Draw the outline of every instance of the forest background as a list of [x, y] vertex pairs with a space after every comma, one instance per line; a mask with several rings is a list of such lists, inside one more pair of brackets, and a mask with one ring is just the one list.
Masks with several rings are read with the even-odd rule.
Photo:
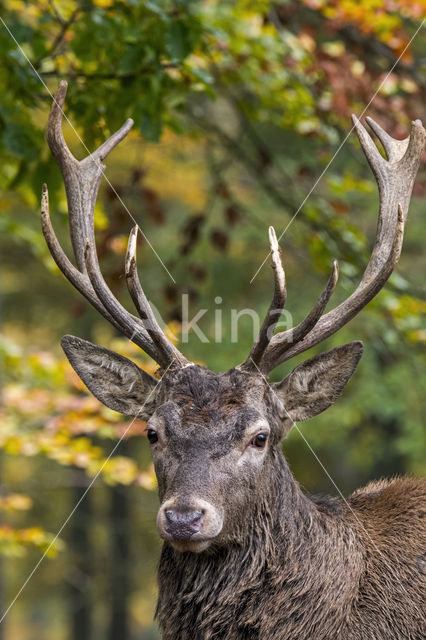
[[[0, 625], [0, 640], [151, 640], [159, 637], [153, 620], [160, 541], [155, 530], [157, 496], [143, 422], [136, 422], [110, 459], [109, 455], [128, 424], [126, 418], [99, 405], [73, 373], [58, 344], [62, 335], [69, 332], [122, 352], [153, 373], [155, 365], [92, 310], [62, 277], [49, 255], [40, 230], [39, 205], [42, 182], [48, 182], [54, 226], [68, 248], [66, 202], [59, 172], [43, 137], [52, 95], [61, 79], [68, 80], [66, 139], [78, 157], [86, 155], [78, 137], [91, 151], [130, 116], [136, 121], [133, 132], [110, 157], [96, 210], [97, 245], [104, 272], [114, 292], [129, 306], [123, 280], [124, 251], [133, 216], [149, 240], [139, 245], [140, 274], [146, 292], [179, 343], [183, 293], [188, 296], [190, 316], [208, 308], [198, 324], [209, 340], [202, 343], [193, 332], [181, 348], [187, 356], [219, 372], [245, 359], [254, 337], [250, 316], [241, 317], [237, 342], [231, 339], [230, 309], [265, 311], [271, 298], [272, 274], [268, 263], [254, 276], [268, 253], [267, 227], [273, 223], [281, 237], [289, 291], [287, 307], [296, 323], [304, 316], [324, 284], [334, 257], [340, 261], [340, 279], [335, 297], [338, 302], [356, 288], [374, 239], [378, 205], [377, 189], [350, 123], [350, 113], [370, 115], [395, 137], [406, 137], [412, 119], [425, 118], [426, 0], [291, 0], [274, 3], [264, 0], [172, 0], [126, 1], [11, 0], [0, 2], [0, 198], [2, 402], [0, 432], [0, 610], [7, 613]], [[347, 494], [370, 479], [402, 473], [421, 474], [425, 471], [424, 405], [425, 371], [424, 203], [426, 178], [423, 166], [416, 182], [400, 264], [383, 291], [347, 328], [308, 355], [353, 339], [363, 339], [366, 351], [354, 378], [335, 407], [300, 427], [318, 459], [295, 431], [283, 445], [294, 475], [307, 491]], [[57, 539], [56, 534], [100, 469], [100, 475]], [[10, 610], [9, 606], [44, 552], [46, 556]], [[220, 307], [224, 333], [218, 345], [213, 321]], [[275, 381], [290, 371], [286, 364], [272, 374]]]

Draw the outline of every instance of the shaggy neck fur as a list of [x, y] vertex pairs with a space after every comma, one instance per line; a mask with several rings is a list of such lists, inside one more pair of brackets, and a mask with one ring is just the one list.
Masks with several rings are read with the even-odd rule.
[[269, 493], [257, 500], [255, 509], [247, 509], [247, 518], [232, 545], [198, 554], [176, 552], [168, 543], [164, 545], [159, 570], [160, 595], [157, 610], [157, 617], [165, 640], [265, 640], [335, 638], [346, 623], [354, 599], [353, 582], [359, 579], [361, 560], [359, 546], [352, 530], [339, 529], [329, 523], [330, 518], [336, 519], [336, 507], [332, 505], [316, 504], [304, 495], [293, 478], [282, 455], [278, 453], [269, 484]]

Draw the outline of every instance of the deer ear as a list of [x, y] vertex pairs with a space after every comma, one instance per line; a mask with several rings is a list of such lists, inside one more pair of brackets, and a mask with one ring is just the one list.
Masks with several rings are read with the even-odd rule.
[[156, 397], [155, 390], [158, 384], [157, 380], [142, 370], [135, 364], [126, 358], [114, 352], [73, 336], [67, 335], [60, 340], [62, 347], [73, 368], [92, 393], [104, 404], [108, 407], [123, 414], [139, 417], [143, 419], [150, 417], [155, 409]]
[[295, 368], [282, 382], [274, 384], [273, 388], [283, 405], [283, 418], [287, 428], [286, 435], [291, 428], [294, 422], [306, 420], [320, 413], [329, 407], [338, 397], [355, 370], [363, 352], [363, 342], [356, 341], [335, 348], [312, 358]]

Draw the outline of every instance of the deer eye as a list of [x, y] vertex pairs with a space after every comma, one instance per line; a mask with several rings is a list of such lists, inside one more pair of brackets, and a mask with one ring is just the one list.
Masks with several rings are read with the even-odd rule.
[[268, 438], [268, 434], [264, 433], [259, 433], [250, 441], [250, 445], [258, 449], [263, 449], [266, 445]]
[[156, 431], [154, 429], [148, 428], [146, 431], [148, 440], [150, 443], [152, 445], [158, 442], [158, 435]]

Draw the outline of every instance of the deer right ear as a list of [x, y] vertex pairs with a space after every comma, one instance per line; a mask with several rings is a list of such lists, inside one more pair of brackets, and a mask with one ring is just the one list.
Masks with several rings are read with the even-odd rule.
[[282, 401], [284, 432], [284, 437], [289, 432], [295, 422], [306, 420], [320, 413], [329, 407], [338, 397], [354, 372], [363, 353], [363, 342], [355, 341], [340, 346], [318, 355], [306, 361], [297, 367], [281, 382], [273, 385], [274, 394]]
[[155, 390], [159, 382], [128, 359], [114, 352], [73, 336], [67, 335], [60, 340], [62, 347], [69, 361], [76, 372], [92, 393], [106, 406], [125, 415], [135, 416], [145, 419], [149, 418], [155, 410], [156, 398]]

